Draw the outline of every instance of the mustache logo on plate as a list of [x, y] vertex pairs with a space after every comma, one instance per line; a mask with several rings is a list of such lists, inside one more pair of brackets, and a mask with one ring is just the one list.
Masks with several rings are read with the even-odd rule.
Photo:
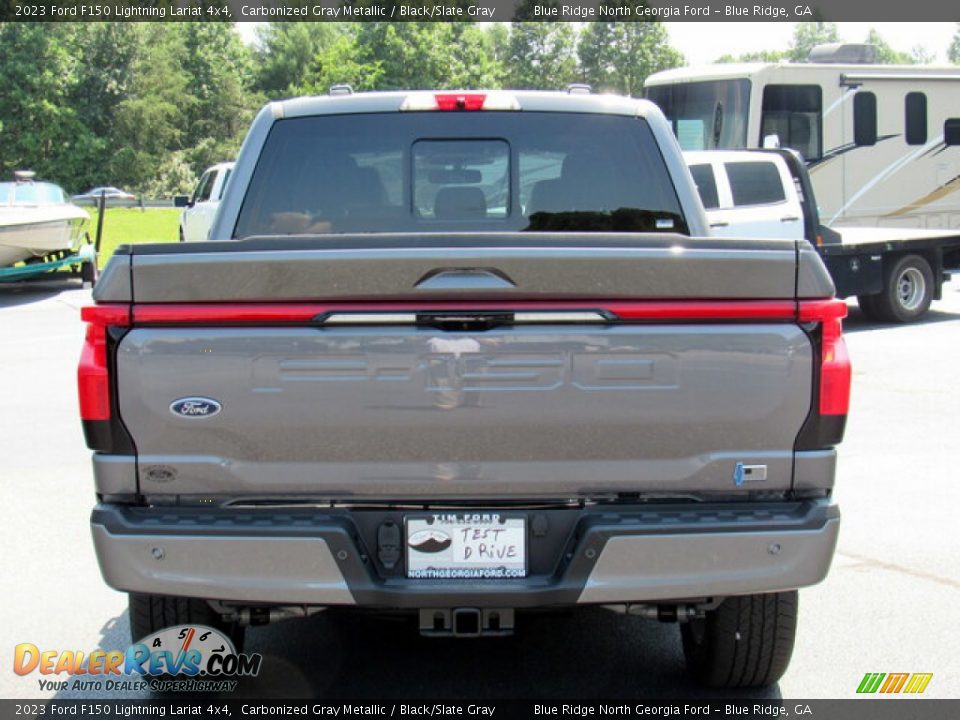
[[415, 533], [409, 537], [408, 542], [409, 547], [421, 553], [438, 553], [450, 547], [452, 543], [452, 539], [446, 532], [435, 530], [422, 530]]

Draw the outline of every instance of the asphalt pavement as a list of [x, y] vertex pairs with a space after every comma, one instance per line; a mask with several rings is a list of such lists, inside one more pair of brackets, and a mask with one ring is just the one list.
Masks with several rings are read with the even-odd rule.
[[[839, 463], [837, 495], [843, 514], [839, 546], [829, 578], [818, 586], [801, 591], [799, 633], [792, 664], [779, 685], [750, 695], [759, 698], [850, 698], [866, 672], [931, 672], [927, 697], [960, 698], [960, 671], [954, 618], [960, 605], [960, 440], [960, 276], [922, 323], [890, 327], [865, 321], [854, 304], [845, 328], [854, 365], [853, 402]], [[94, 501], [89, 456], [79, 428], [74, 372], [83, 335], [78, 309], [89, 302], [89, 291], [65, 284], [0, 287], [0, 578], [4, 589], [0, 630], [0, 698], [134, 697], [136, 693], [41, 690], [37, 673], [22, 677], [12, 671], [13, 646], [27, 641], [43, 649], [124, 649], [130, 641], [125, 596], [104, 586], [96, 565], [87, 522]], [[677, 627], [597, 610], [520, 617], [517, 635], [508, 639], [452, 640], [420, 638], [412, 619], [327, 614], [250, 629], [246, 650], [264, 654], [263, 673], [238, 693], [256, 697], [483, 698], [514, 697], [579, 698], [704, 697], [686, 677]]]

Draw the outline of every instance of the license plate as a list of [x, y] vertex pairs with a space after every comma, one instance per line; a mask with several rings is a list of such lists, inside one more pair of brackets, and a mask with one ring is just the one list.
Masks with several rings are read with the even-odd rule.
[[522, 517], [507, 517], [491, 512], [474, 513], [439, 513], [427, 516], [409, 516], [405, 519], [406, 533], [406, 560], [407, 578], [469, 579], [500, 578], [521, 578], [527, 575], [526, 550], [526, 519]]

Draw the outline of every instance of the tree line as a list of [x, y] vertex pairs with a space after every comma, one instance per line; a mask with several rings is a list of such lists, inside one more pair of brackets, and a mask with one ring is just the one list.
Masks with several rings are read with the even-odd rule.
[[[0, 178], [11, 177], [13, 170], [29, 168], [75, 192], [100, 184], [113, 184], [154, 197], [189, 191], [206, 165], [234, 157], [255, 111], [266, 101], [296, 95], [325, 93], [332, 84], [348, 83], [358, 90], [485, 87], [490, 88], [558, 89], [576, 81], [589, 84], [595, 89], [639, 96], [648, 74], [684, 64], [683, 55], [670, 45], [665, 27], [660, 22], [575, 24], [524, 21], [522, 4], [515, 23], [266, 23], [258, 28], [255, 43], [246, 44], [231, 23], [0, 23]], [[814, 44], [837, 40], [836, 26], [829, 23], [799, 23], [789, 50], [724, 58], [720, 61], [791, 58], [802, 60]], [[960, 62], [960, 30], [949, 50], [952, 62]], [[880, 57], [885, 62], [904, 61], [893, 49]], [[643, 0], [607, 0], [618, 4]]]

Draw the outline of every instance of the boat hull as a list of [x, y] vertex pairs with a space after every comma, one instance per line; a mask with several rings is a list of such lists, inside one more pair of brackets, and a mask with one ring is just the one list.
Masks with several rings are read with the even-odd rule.
[[0, 266], [6, 266], [35, 257], [43, 257], [59, 251], [74, 249], [78, 244], [84, 227], [89, 218], [86, 212], [77, 208], [73, 208], [57, 215], [48, 212], [31, 219], [21, 210], [15, 215], [0, 210]]

